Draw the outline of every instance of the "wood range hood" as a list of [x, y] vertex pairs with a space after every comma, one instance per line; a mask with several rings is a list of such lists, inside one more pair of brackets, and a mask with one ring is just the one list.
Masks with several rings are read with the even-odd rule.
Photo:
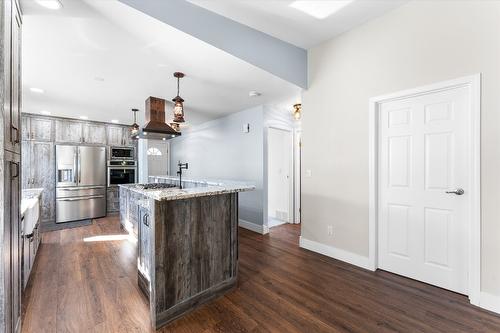
[[165, 122], [165, 99], [150, 96], [146, 99], [145, 112], [145, 117], [146, 123], [139, 131], [137, 135], [132, 136], [133, 139], [141, 139], [164, 140], [168, 140], [181, 135], [181, 133], [177, 131], [167, 124]]

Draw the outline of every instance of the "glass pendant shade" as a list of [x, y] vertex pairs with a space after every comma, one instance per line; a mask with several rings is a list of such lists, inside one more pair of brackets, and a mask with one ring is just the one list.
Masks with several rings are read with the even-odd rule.
[[174, 113], [174, 117], [173, 121], [177, 123], [180, 123], [185, 122], [184, 115], [183, 104], [184, 100], [179, 96], [177, 96], [172, 100], [174, 103], [174, 110], [173, 108]]
[[136, 115], [136, 113], [140, 110], [136, 109], [132, 109], [132, 111], [134, 114], [134, 123], [130, 126], [129, 131], [130, 129], [130, 134], [134, 139], [138, 135], [140, 130], [140, 126], [137, 124]]

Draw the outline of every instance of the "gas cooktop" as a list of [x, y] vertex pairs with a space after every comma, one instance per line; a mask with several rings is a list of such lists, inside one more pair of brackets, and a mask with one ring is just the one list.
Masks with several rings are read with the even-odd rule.
[[145, 190], [156, 189], [176, 188], [178, 187], [178, 186], [174, 184], [162, 183], [150, 183], [148, 184], [138, 184], [137, 187], [139, 187]]

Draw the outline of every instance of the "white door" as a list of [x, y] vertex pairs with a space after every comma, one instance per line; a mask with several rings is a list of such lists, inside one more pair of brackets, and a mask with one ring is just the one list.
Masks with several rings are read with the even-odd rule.
[[[292, 180], [293, 160], [293, 133], [289, 131], [273, 128], [268, 128], [268, 214], [270, 218], [269, 226], [273, 226], [277, 222], [292, 222], [293, 212], [293, 184]], [[272, 221], [274, 219], [279, 221]]]
[[[457, 292], [467, 294], [468, 290], [468, 264], [469, 252], [468, 239], [469, 199], [471, 158], [469, 154], [471, 142], [471, 135], [468, 124], [470, 115], [470, 98], [468, 86], [425, 94], [419, 96], [382, 103], [379, 108], [379, 224], [378, 238], [379, 268]], [[463, 189], [465, 194], [446, 193], [457, 189]]]

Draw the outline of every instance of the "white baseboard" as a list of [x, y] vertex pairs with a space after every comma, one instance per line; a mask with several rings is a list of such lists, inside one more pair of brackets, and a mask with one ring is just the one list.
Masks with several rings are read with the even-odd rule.
[[301, 236], [299, 241], [300, 247], [311, 251], [316, 252], [353, 265], [369, 270], [373, 270], [373, 268], [368, 257], [366, 257], [350, 252], [330, 246], [320, 243], [306, 239]]
[[500, 314], [500, 296], [499, 296], [484, 292], [481, 292], [478, 306], [484, 309]]
[[247, 229], [260, 234], [267, 234], [269, 233], [269, 229], [268, 226], [265, 226], [253, 223], [245, 220], [239, 219], [239, 223], [238, 223], [240, 227]]

